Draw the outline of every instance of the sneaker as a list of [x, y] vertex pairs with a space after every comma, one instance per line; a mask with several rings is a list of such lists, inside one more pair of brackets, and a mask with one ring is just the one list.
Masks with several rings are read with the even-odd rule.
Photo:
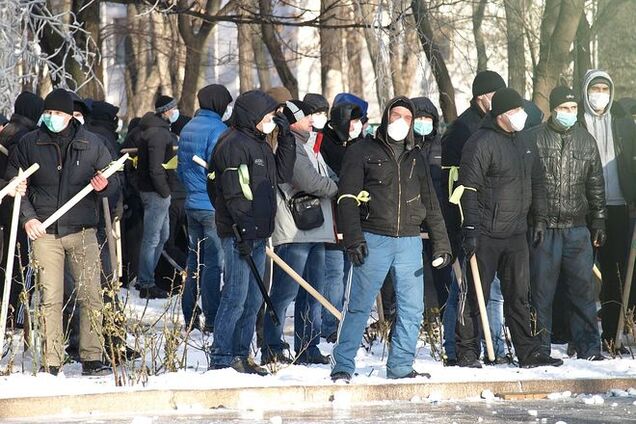
[[576, 348], [573, 343], [568, 343], [567, 350], [566, 352], [567, 356], [572, 357], [576, 356], [577, 354]]
[[484, 361], [483, 361], [485, 365], [494, 366], [499, 365], [510, 364], [510, 359], [506, 356], [502, 356], [498, 357], [493, 361], [488, 360], [487, 358], [484, 358]]
[[428, 373], [421, 373], [414, 370], [413, 369], [410, 373], [400, 378], [406, 379], [407, 378], [412, 378], [423, 377], [429, 379], [431, 378], [431, 375]]
[[563, 365], [563, 361], [560, 359], [550, 357], [550, 356], [540, 352], [536, 352], [531, 355], [524, 361], [520, 361], [520, 368], [533, 368], [543, 366], [552, 366], [557, 367]]
[[65, 350], [66, 356], [67, 354], [67, 360], [64, 362], [81, 362], [79, 351], [76, 347], [72, 347], [71, 345], [68, 345]]
[[261, 366], [263, 366], [274, 363], [285, 364], [290, 364], [293, 362], [291, 358], [287, 357], [282, 351], [275, 351], [261, 348]]
[[589, 361], [602, 361], [607, 360], [607, 358], [601, 354], [595, 354], [590, 356], [585, 358], [585, 357], [582, 358], [580, 357], [576, 359], [585, 359]]
[[337, 331], [332, 332], [330, 335], [326, 337], [326, 342], [329, 343], [336, 343], [337, 339]]
[[270, 374], [266, 369], [261, 367], [254, 363], [251, 358], [247, 358], [239, 357], [232, 362], [231, 367], [235, 370], [240, 373], [247, 374], [253, 374], [261, 376], [266, 376]]
[[59, 374], [60, 368], [59, 366], [49, 366], [48, 368], [43, 366], [42, 366], [39, 371], [41, 373], [46, 373], [56, 376]]
[[82, 362], [82, 376], [103, 376], [108, 375], [113, 373], [111, 367], [101, 361], [97, 360], [98, 361], [86, 361]]
[[458, 366], [458, 362], [456, 358], [447, 358], [443, 361], [443, 365], [446, 367], [451, 367]]
[[465, 355], [460, 355], [459, 360], [458, 358], [457, 364], [459, 367], [472, 368], [482, 368], [482, 365], [478, 357], [472, 353], [472, 352]]
[[147, 288], [140, 288], [139, 292], [140, 298], [145, 299], [165, 299], [169, 297], [169, 293], [155, 286]]
[[346, 372], [336, 372], [331, 374], [331, 380], [335, 383], [342, 381], [348, 384], [351, 380], [351, 374], [350, 374]]
[[319, 351], [315, 352], [307, 353], [309, 352], [304, 352], [296, 357], [297, 363], [306, 365], [313, 364], [318, 364], [323, 365], [330, 364], [330, 355], [324, 355]]

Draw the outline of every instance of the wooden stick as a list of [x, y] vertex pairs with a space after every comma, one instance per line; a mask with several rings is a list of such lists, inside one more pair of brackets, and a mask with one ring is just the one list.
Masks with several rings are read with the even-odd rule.
[[484, 298], [482, 285], [480, 277], [476, 255], [473, 255], [470, 259], [470, 264], [475, 288], [477, 301], [480, 313], [484, 336], [487, 350], [487, 354], [489, 361], [493, 362], [496, 360], [494, 351], [487, 313], [486, 306]]
[[[4, 342], [8, 312], [9, 301], [12, 283], [17, 234], [17, 231], [19, 223], [19, 218], [21, 199], [21, 195], [17, 194], [14, 198], [12, 217], [9, 242], [7, 254], [7, 262], [5, 270], [5, 276], [2, 303], [0, 313], [0, 358], [4, 351]], [[20, 168], [18, 176], [22, 176], [22, 171]]]
[[384, 325], [385, 321], [384, 316], [384, 312], [382, 300], [382, 296], [381, 291], [376, 298], [376, 306], [378, 314], [378, 322], [382, 325]]
[[113, 229], [110, 211], [109, 200], [106, 196], [102, 199], [102, 203], [105, 225], [105, 229], [107, 241], [112, 273], [111, 277], [111, 281], [115, 282], [119, 279], [117, 259], [115, 243], [115, 239], [113, 235]]
[[[44, 230], [50, 226], [59, 219], [85, 197], [94, 190], [91, 184], [89, 183], [79, 192], [74, 196], [42, 223], [42, 229]], [[107, 179], [121, 168], [130, 155], [126, 154], [109, 165], [106, 169], [102, 171], [102, 175]]]
[[[120, 150], [120, 154], [124, 154], [137, 155], [139, 150], [137, 147], [134, 147], [130, 148], [124, 148]], [[173, 146], [173, 151], [177, 151], [178, 150], [178, 146]]]
[[317, 291], [294, 270], [277, 255], [273, 250], [266, 246], [266, 254], [293, 279], [311, 295], [334, 316], [341, 321], [342, 319], [342, 314], [326, 299]]
[[10, 193], [15, 190], [15, 189], [21, 182], [25, 180], [29, 177], [39, 169], [39, 164], [35, 163], [29, 167], [26, 171], [19, 173], [17, 177], [10, 181], [0, 192], [0, 200]]
[[4, 146], [0, 144], [0, 153], [1, 153], [8, 157], [9, 156], [9, 152], [8, 149]]
[[598, 280], [602, 282], [602, 276], [600, 271], [596, 264], [594, 264], [592, 270], [594, 275]]
[[628, 260], [626, 264], [626, 268], [625, 279], [623, 285], [623, 293], [621, 306], [619, 314], [619, 318], [615, 340], [615, 350], [620, 349], [622, 343], [622, 339], [625, 322], [625, 317], [627, 313], [633, 276], [634, 274], [634, 265], [636, 258], [636, 226], [633, 231], [632, 235]]
[[208, 163], [197, 155], [193, 155], [192, 159], [193, 161], [194, 162], [199, 165], [206, 169], [209, 169]]
[[120, 219], [116, 217], [114, 221], [113, 220], [114, 226], [114, 235], [116, 242], [116, 251], [118, 271], [118, 275], [120, 278], [123, 274], [123, 254], [121, 234], [121, 226]]

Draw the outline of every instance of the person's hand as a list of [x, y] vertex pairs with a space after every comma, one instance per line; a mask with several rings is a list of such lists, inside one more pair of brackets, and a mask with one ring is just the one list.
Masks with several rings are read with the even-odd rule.
[[475, 232], [475, 230], [464, 230], [463, 238], [462, 243], [462, 248], [464, 252], [466, 259], [470, 259], [475, 253], [478, 248], [478, 236]]
[[544, 239], [545, 233], [545, 224], [541, 222], [539, 222], [533, 227], [532, 244], [535, 248], [542, 244]]
[[449, 253], [444, 253], [440, 256], [438, 256], [433, 259], [432, 264], [435, 268], [439, 269], [443, 268], [447, 266], [451, 263], [452, 257]]
[[592, 239], [593, 245], [596, 248], [602, 247], [605, 243], [607, 238], [606, 231], [602, 228], [593, 229], [592, 235]]
[[42, 223], [37, 219], [34, 218], [26, 222], [24, 227], [27, 235], [29, 239], [33, 241], [45, 235], [46, 233], [45, 229], [42, 227]]
[[252, 250], [252, 246], [247, 241], [243, 240], [240, 242], [236, 242], [236, 247], [239, 252], [240, 256], [245, 257], [247, 257], [251, 255]]
[[290, 131], [290, 124], [288, 120], [284, 115], [280, 114], [276, 114], [272, 118], [274, 122], [279, 128], [280, 133], [283, 134], [287, 135]]
[[108, 184], [108, 179], [102, 175], [102, 173], [98, 171], [96, 175], [90, 180], [90, 182], [94, 190], [97, 192], [103, 191], [107, 186]]
[[13, 197], [14, 197], [19, 194], [21, 197], [25, 196], [27, 188], [27, 184], [26, 180], [24, 180], [18, 184], [15, 189], [8, 194]]
[[358, 267], [365, 263], [365, 259], [368, 255], [368, 250], [366, 240], [361, 242], [357, 243], [352, 246], [348, 247], [346, 251], [349, 259], [354, 266]]

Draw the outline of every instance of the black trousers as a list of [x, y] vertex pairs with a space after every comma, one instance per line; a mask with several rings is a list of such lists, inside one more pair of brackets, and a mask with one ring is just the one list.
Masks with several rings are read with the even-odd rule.
[[[599, 249], [598, 254], [600, 269], [602, 276], [602, 282], [600, 295], [601, 305], [602, 335], [602, 341], [612, 346], [614, 341], [617, 329], [619, 316], [622, 312], [621, 308], [623, 287], [625, 276], [627, 258], [629, 254], [629, 246], [631, 239], [631, 229], [628, 206], [607, 206], [608, 218], [606, 222], [607, 240], [604, 246]], [[628, 308], [634, 305], [635, 293], [632, 289], [629, 303]]]
[[[529, 255], [528, 246], [525, 234], [519, 234], [506, 239], [496, 239], [484, 236], [480, 238], [476, 255], [485, 303], [488, 303], [491, 284], [496, 273], [501, 281], [501, 289], [504, 300], [504, 315], [506, 324], [509, 328], [515, 350], [520, 362], [524, 362], [530, 355], [539, 350], [541, 341], [533, 334], [532, 328], [529, 301]], [[467, 264], [465, 274], [466, 286], [461, 289], [468, 292], [462, 314], [458, 313], [458, 322], [456, 328], [458, 359], [469, 356], [479, 357], [480, 350], [481, 330], [480, 313], [476, 298], [476, 293], [470, 266]]]

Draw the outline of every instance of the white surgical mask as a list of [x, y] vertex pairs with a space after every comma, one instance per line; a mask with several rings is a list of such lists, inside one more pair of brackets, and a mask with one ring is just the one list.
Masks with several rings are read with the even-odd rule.
[[176, 122], [178, 119], [180, 115], [180, 113], [178, 109], [174, 109], [174, 110], [171, 115], [170, 114], [169, 120], [171, 124]]
[[64, 116], [58, 115], [53, 115], [48, 113], [42, 115], [42, 121], [47, 127], [50, 131], [54, 133], [58, 133], [64, 130], [68, 126], [65, 122]]
[[269, 134], [273, 132], [276, 126], [276, 123], [272, 120], [268, 121], [270, 122], [266, 122], [262, 124], [262, 132], [265, 134]]
[[233, 104], [229, 104], [226, 108], [225, 112], [224, 113], [221, 118], [222, 121], [227, 121], [231, 117], [233, 110]]
[[512, 115], [508, 115], [508, 118], [512, 127], [513, 131], [518, 132], [524, 129], [525, 123], [526, 123], [527, 115], [525, 111], [522, 110], [517, 112]]
[[388, 125], [387, 129], [387, 133], [392, 140], [396, 141], [400, 141], [404, 140], [407, 136], [409, 132], [410, 126], [403, 118], [400, 118]]
[[323, 129], [326, 124], [327, 120], [327, 118], [326, 114], [322, 113], [317, 113], [312, 115], [313, 121], [313, 127], [317, 129]]
[[353, 129], [349, 131], [349, 140], [353, 140], [359, 136], [362, 130], [363, 125], [361, 121], [356, 121], [353, 125]]
[[607, 93], [590, 93], [588, 97], [590, 104], [594, 110], [604, 110], [609, 103], [610, 99], [610, 95]]

